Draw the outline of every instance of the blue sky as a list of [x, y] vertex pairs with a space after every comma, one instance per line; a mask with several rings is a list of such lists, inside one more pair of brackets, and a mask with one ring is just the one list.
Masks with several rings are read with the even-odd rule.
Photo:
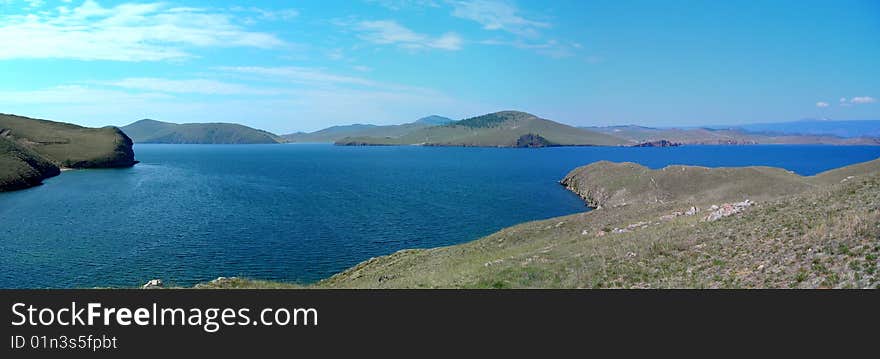
[[639, 124], [653, 126], [689, 126], [787, 121], [805, 118], [880, 119], [880, 1], [570, 1], [434, 0], [295, 1], [189, 1], [150, 2], [0, 0], [0, 111], [92, 126], [123, 125], [144, 118], [176, 122], [235, 122], [280, 133], [315, 130], [337, 124], [362, 123], [389, 124], [409, 122], [426, 115], [439, 114], [457, 119], [512, 108], [573, 125]]

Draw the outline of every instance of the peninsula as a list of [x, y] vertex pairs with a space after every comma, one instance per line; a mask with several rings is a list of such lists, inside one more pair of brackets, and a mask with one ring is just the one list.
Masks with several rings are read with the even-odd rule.
[[22, 189], [38, 185], [45, 179], [59, 174], [61, 168], [99, 168], [130, 167], [137, 163], [134, 157], [131, 139], [116, 127], [88, 128], [70, 124], [4, 114], [0, 114], [0, 192]]
[[[572, 170], [560, 183], [581, 197], [593, 210], [578, 214], [520, 224], [472, 242], [447, 247], [405, 250], [371, 259], [311, 286], [325, 288], [877, 288], [880, 284], [880, 246], [877, 242], [880, 232], [880, 159], [805, 177], [772, 167], [712, 168], [689, 166], [671, 166], [654, 170], [632, 163], [597, 162]], [[237, 278], [222, 278], [196, 286], [202, 288], [289, 288], [297, 285]]]

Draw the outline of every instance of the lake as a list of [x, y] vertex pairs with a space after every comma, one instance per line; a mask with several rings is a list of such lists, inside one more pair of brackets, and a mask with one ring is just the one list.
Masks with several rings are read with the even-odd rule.
[[586, 211], [583, 201], [557, 184], [573, 168], [599, 160], [633, 161], [656, 169], [671, 164], [718, 166], [767, 165], [781, 167], [806, 175], [880, 157], [880, 147], [810, 146], [692, 146], [664, 148], [575, 147], [522, 149], [417, 147], [343, 147], [328, 145], [135, 145], [138, 166], [124, 169], [68, 171], [31, 189], [0, 194], [0, 288], [135, 287], [155, 277], [174, 285], [189, 286], [221, 276], [238, 276], [305, 283], [318, 281], [367, 259], [407, 248], [427, 248], [471, 241], [517, 223]]

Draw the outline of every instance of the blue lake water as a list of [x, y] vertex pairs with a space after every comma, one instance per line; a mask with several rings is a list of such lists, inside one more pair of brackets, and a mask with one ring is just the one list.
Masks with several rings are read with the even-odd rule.
[[781, 167], [806, 175], [880, 157], [880, 147], [806, 146], [689, 146], [674, 148], [637, 148], [585, 147], [526, 149], [407, 147], [340, 147], [329, 145], [137, 145], [134, 150], [141, 164], [129, 169], [71, 171], [46, 181], [44, 185], [23, 191], [0, 193], [0, 288], [32, 288], [137, 286], [154, 277], [185, 286], [225, 275], [298, 282], [314, 282], [370, 258], [403, 249], [442, 246], [470, 241], [516, 223], [585, 211], [584, 203], [557, 183], [571, 169], [598, 160], [633, 161], [656, 169], [671, 164], [718, 166], [768, 165]]

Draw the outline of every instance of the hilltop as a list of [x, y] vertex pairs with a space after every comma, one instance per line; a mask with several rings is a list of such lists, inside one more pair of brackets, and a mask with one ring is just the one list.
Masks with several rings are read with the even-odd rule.
[[[469, 243], [440, 248], [405, 250], [369, 260], [314, 285], [323, 288], [818, 288], [877, 288], [880, 284], [880, 241], [880, 159], [806, 177], [771, 167], [711, 168], [678, 165], [655, 170], [631, 163], [598, 162], [572, 170], [561, 182], [597, 209], [587, 212], [517, 225]], [[268, 283], [239, 279], [208, 282], [201, 287], [266, 287]]]
[[240, 124], [222, 123], [199, 123], [177, 124], [152, 120], [144, 119], [122, 127], [123, 131], [132, 138], [135, 143], [187, 144], [269, 144], [286, 142], [281, 137], [266, 131], [251, 128]]
[[414, 122], [398, 125], [385, 125], [385, 126], [366, 124], [358, 124], [339, 126], [334, 126], [321, 130], [309, 133], [302, 132], [284, 135], [282, 137], [289, 142], [300, 143], [333, 143], [347, 137], [379, 137], [381, 138], [402, 136], [419, 129], [451, 123], [453, 120], [441, 116], [434, 115], [421, 118]]
[[129, 167], [137, 163], [134, 158], [131, 139], [116, 127], [88, 128], [70, 124], [4, 114], [0, 114], [0, 191], [16, 190], [40, 184], [46, 178], [60, 174], [60, 168], [98, 168]]
[[538, 117], [528, 113], [516, 111], [501, 111], [446, 124], [419, 129], [398, 137], [347, 137], [337, 141], [337, 145], [413, 145], [438, 146], [519, 147], [576, 146], [611, 146], [625, 144], [624, 140], [605, 134], [573, 127]]
[[[656, 128], [632, 125], [623, 126], [589, 127], [582, 128], [603, 133], [625, 139], [631, 144], [635, 144], [665, 140], [679, 144], [724, 145], [765, 144], [819, 144], [842, 145], [880, 145], [880, 139], [874, 137], [854, 136], [844, 137], [835, 135], [829, 126], [829, 133], [824, 133], [765, 132], [750, 131], [742, 128], [694, 128], [690, 129], [670, 128]], [[782, 123], [779, 128], [783, 128]]]

